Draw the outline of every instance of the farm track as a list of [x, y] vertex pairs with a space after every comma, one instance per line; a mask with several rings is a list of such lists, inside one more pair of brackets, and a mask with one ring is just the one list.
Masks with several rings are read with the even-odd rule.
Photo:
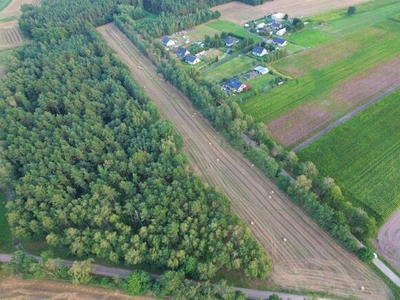
[[[355, 297], [359, 299], [391, 299], [391, 292], [383, 281], [353, 255], [347, 252], [303, 213], [299, 208], [292, 204], [282, 192], [258, 170], [253, 167], [241, 154], [230, 147], [193, 108], [186, 97], [158, 75], [155, 68], [112, 23], [98, 28], [98, 30], [118, 55], [129, 67], [135, 79], [141, 86], [145, 86], [145, 91], [158, 107], [162, 116], [170, 120], [184, 139], [184, 150], [193, 169], [210, 184], [218, 186], [229, 198], [236, 213], [245, 220], [255, 222], [251, 229], [253, 234], [271, 255], [274, 265], [270, 278], [275, 284], [288, 289], [325, 291], [345, 297]], [[366, 286], [365, 292], [360, 290], [360, 286]], [[287, 242], [283, 242], [283, 237], [287, 238]], [[143, 70], [137, 67], [142, 66]]]

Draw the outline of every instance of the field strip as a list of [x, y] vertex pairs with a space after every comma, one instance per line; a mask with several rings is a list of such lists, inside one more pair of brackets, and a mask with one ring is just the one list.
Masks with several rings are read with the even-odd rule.
[[[98, 28], [98, 30], [118, 55], [129, 67], [135, 79], [159, 108], [161, 115], [170, 120], [184, 139], [184, 150], [194, 170], [208, 182], [219, 187], [229, 198], [236, 213], [244, 219], [255, 223], [251, 228], [253, 234], [272, 256], [274, 266], [270, 279], [283, 288], [327, 291], [342, 296], [354, 296], [360, 299], [388, 299], [390, 294], [388, 287], [366, 266], [353, 255], [347, 252], [305, 215], [301, 210], [291, 203], [283, 193], [259, 171], [253, 167], [241, 154], [230, 147], [193, 108], [183, 94], [161, 78], [152, 64], [112, 23]], [[366, 290], [362, 292], [359, 286], [365, 286]], [[283, 242], [283, 237], [287, 237], [287, 242]]]
[[397, 84], [397, 85], [387, 90], [381, 94], [375, 97], [366, 103], [362, 105], [359, 106], [352, 111], [323, 129], [312, 136], [292, 149], [292, 151], [298, 151], [302, 149], [312, 142], [314, 141], [336, 127], [348, 120], [355, 115], [387, 95], [399, 88], [400, 88], [400, 84]]

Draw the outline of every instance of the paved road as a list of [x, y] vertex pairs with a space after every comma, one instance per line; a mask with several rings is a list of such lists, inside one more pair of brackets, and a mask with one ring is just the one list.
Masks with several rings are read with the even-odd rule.
[[335, 128], [341, 124], [348, 120], [356, 114], [368, 107], [382, 98], [386, 96], [395, 90], [399, 88], [400, 88], [400, 84], [397, 85], [387, 90], [383, 93], [375, 97], [366, 103], [354, 109], [354, 110], [347, 114], [343, 117], [334, 122], [327, 127], [323, 129], [295, 147], [293, 149], [295, 152], [300, 150], [305, 147], [312, 142], [325, 134], [329, 131]]
[[[270, 295], [275, 294], [279, 295], [283, 300], [303, 300], [308, 298], [303, 296], [283, 293], [271, 292], [240, 288], [234, 286], [234, 290], [241, 291], [246, 294], [249, 299], [268, 298]], [[126, 278], [133, 270], [129, 269], [111, 267], [107, 267], [102, 265], [96, 264], [92, 264], [92, 269], [91, 273], [95, 275], [99, 275], [109, 277], [113, 277], [118, 276], [122, 278]], [[12, 254], [0, 254], [0, 262], [6, 262], [10, 261]], [[62, 259], [61, 262], [66, 266], [70, 267], [74, 262], [70, 260], [66, 260]], [[158, 275], [154, 274], [150, 274], [153, 279], [157, 279]], [[41, 259], [40, 257], [31, 255], [37, 260], [40, 261]], [[323, 298], [319, 300], [324, 300]]]

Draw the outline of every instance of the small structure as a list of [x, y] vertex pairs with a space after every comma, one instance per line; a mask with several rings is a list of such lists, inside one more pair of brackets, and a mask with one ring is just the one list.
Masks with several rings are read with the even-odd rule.
[[252, 51], [253, 55], [260, 57], [264, 56], [264, 55], [268, 54], [267, 50], [263, 47], [259, 46], [255, 46]]
[[161, 40], [161, 41], [165, 46], [170, 47], [174, 46], [175, 44], [175, 43], [172, 39], [167, 36], [164, 36]]
[[229, 47], [233, 46], [233, 45], [238, 43], [240, 40], [237, 38], [233, 37], [229, 37], [225, 39], [224, 40], [225, 45]]
[[256, 29], [264, 28], [266, 25], [264, 22], [262, 22], [256, 25]]
[[269, 23], [269, 25], [272, 29], [277, 30], [281, 29], [283, 27], [281, 23], [276, 21], [272, 21], [274, 22]]
[[197, 57], [193, 55], [187, 55], [185, 58], [185, 62], [187, 62], [187, 63], [192, 65], [196, 64], [200, 62], [200, 59]]
[[175, 53], [176, 57], [178, 57], [180, 59], [184, 59], [185, 57], [186, 56], [190, 54], [190, 52], [186, 49], [180, 46], [181, 47], [178, 47]]
[[271, 19], [277, 21], [281, 21], [285, 18], [285, 14], [284, 13], [280, 13], [278, 12], [276, 13], [271, 15]]
[[286, 28], [281, 28], [283, 29], [278, 30], [276, 33], [277, 36], [283, 36], [286, 32]]
[[287, 41], [283, 39], [278, 37], [274, 37], [272, 40], [273, 43], [277, 45], [282, 47], [287, 45]]
[[243, 89], [247, 86], [240, 81], [235, 78], [233, 78], [229, 80], [226, 85], [231, 91], [235, 92], [239, 92], [243, 91]]
[[244, 26], [245, 28], [249, 28], [251, 26], [247, 23], [245, 23]]
[[261, 75], [267, 74], [269, 71], [269, 69], [265, 67], [259, 66], [256, 67], [252, 69]]

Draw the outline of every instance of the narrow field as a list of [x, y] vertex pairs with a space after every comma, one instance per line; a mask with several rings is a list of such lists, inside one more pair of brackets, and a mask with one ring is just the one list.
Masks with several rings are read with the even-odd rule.
[[22, 4], [31, 4], [39, 6], [40, 4], [40, 0], [12, 0], [11, 3], [6, 6], [0, 13], [0, 18], [12, 16], [20, 15], [20, 8]]
[[383, 224], [400, 206], [400, 188], [398, 184], [400, 177], [398, 171], [400, 167], [400, 124], [397, 119], [400, 114], [398, 102], [400, 95], [399, 89], [374, 104], [339, 126], [298, 152], [300, 158], [315, 162], [319, 170], [333, 177], [341, 187], [346, 196], [357, 204], [362, 206], [376, 218], [379, 224]]
[[[184, 149], [194, 170], [208, 182], [219, 187], [230, 199], [234, 210], [245, 220], [256, 223], [251, 228], [254, 235], [268, 251], [273, 259], [274, 269], [269, 279], [276, 284], [285, 288], [324, 291], [343, 296], [353, 296], [359, 299], [390, 299], [390, 292], [387, 286], [366, 266], [340, 246], [314, 223], [299, 209], [291, 203], [283, 193], [271, 182], [236, 151], [229, 146], [208, 124], [192, 107], [189, 102], [183, 95], [157, 75], [155, 68], [127, 39], [113, 24], [99, 27], [99, 31], [118, 55], [130, 68], [137, 82], [144, 87], [146, 92], [159, 108], [162, 116], [171, 120], [184, 139]], [[366, 290], [362, 292], [359, 286], [365, 286]], [[283, 237], [287, 238], [287, 242], [283, 242]], [[143, 70], [137, 66], [144, 66]]]
[[277, 1], [267, 2], [261, 5], [255, 6], [247, 5], [241, 2], [233, 2], [216, 6], [212, 9], [221, 12], [221, 18], [239, 24], [243, 24], [248, 21], [260, 18], [266, 15], [276, 12], [282, 12], [287, 13], [291, 16], [308, 16], [335, 9], [346, 8], [352, 5], [356, 5], [360, 3], [366, 2], [369, 0], [350, 0], [344, 1], [318, 0], [297, 1], [289, 0], [275, 0]]
[[18, 28], [18, 24], [17, 21], [12, 21], [10, 22], [4, 23], [0, 23], [0, 50], [17, 47], [18, 46], [22, 45], [23, 41], [23, 39], [21, 33]]

